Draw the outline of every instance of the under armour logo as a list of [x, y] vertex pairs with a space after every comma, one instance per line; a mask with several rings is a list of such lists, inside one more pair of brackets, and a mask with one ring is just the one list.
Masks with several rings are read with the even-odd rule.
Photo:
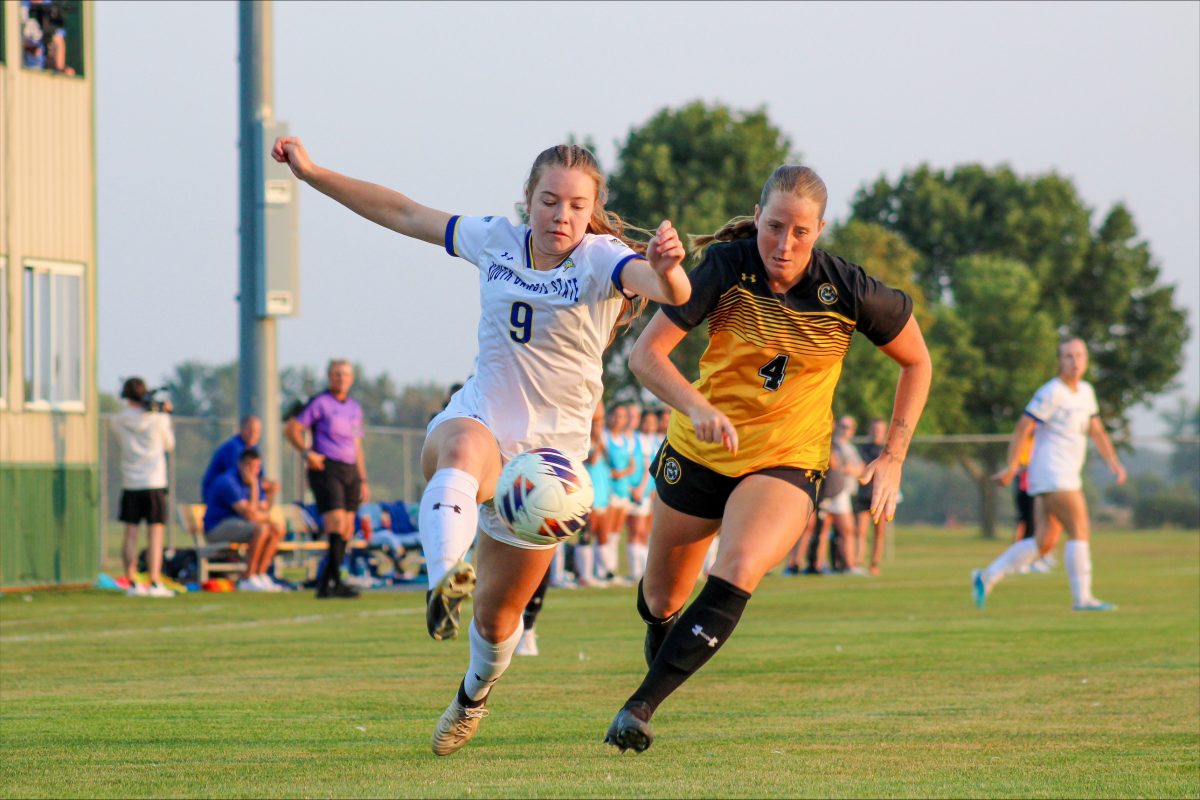
[[756, 282], [756, 275], [749, 275], [745, 273], [741, 273], [741, 280], [753, 284]]
[[494, 684], [499, 678], [487, 679], [483, 679], [477, 672], [474, 675], [475, 680], [483, 684], [487, 685]]
[[461, 514], [461, 507], [457, 505], [452, 505], [438, 502], [433, 505], [433, 510], [437, 510], [443, 508], [453, 509], [455, 513]]
[[697, 624], [693, 627], [691, 631], [694, 635], [704, 639], [710, 648], [716, 648], [718, 644], [718, 639], [715, 637], [711, 637], [705, 634], [701, 626]]
[[509, 261], [513, 261], [513, 256], [511, 255], [506, 251], [500, 254], [501, 257]]

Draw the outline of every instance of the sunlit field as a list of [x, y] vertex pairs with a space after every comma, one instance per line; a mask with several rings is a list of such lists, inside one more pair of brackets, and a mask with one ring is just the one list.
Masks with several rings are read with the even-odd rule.
[[144, 796], [273, 797], [285, 796], [602, 797], [817, 796], [1200, 797], [1200, 536], [1196, 532], [1096, 533], [1095, 594], [1120, 606], [1115, 613], [1072, 613], [1065, 574], [1014, 576], [999, 586], [983, 612], [971, 603], [968, 572], [990, 560], [1004, 545], [961, 530], [903, 529], [882, 577], [767, 577], [733, 638], [708, 666], [666, 702], [654, 720], [658, 739], [646, 754], [620, 754], [600, 743], [608, 723], [642, 676], [641, 631], [630, 589], [551, 590], [539, 624], [541, 656], [518, 659], [496, 689], [480, 733], [461, 753], [442, 759], [429, 753], [430, 733], [466, 667], [466, 642], [433, 643], [424, 632], [421, 592], [373, 592], [356, 601], [316, 601], [308, 592], [288, 595], [193, 594], [169, 600], [135, 599], [104, 592], [9, 594], [0, 598], [0, 796]]

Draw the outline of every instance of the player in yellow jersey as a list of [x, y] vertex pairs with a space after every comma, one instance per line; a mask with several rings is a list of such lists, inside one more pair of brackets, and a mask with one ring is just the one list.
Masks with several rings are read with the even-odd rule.
[[[715, 240], [691, 275], [692, 299], [678, 307], [665, 306], [654, 316], [631, 352], [630, 367], [645, 386], [676, 410], [654, 466], [657, 493], [648, 564], [637, 595], [638, 610], [648, 626], [646, 641], [647, 677], [616, 716], [604, 740], [622, 749], [646, 750], [654, 737], [648, 721], [660, 703], [711, 657], [733, 631], [749, 598], [766, 572], [782, 560], [813, 511], [814, 494], [828, 463], [833, 420], [832, 399], [853, 332], [860, 331], [901, 366], [886, 448], [864, 471], [861, 481], [875, 480], [870, 511], [876, 519], [893, 517], [903, 464], [914, 428], [926, 402], [932, 367], [909, 297], [869, 277], [862, 268], [813, 247], [825, 226], [826, 185], [807, 167], [784, 165], [769, 176], [753, 217], [731, 221], [717, 235], [696, 240], [701, 246]], [[700, 380], [690, 385], [667, 357], [690, 329], [707, 320], [710, 341], [700, 361]], [[685, 611], [682, 607], [694, 589], [709, 543], [719, 528], [721, 535], [717, 555], [702, 591]]]

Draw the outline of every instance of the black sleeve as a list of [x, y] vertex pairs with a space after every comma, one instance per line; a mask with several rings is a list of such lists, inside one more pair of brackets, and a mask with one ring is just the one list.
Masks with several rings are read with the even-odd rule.
[[893, 340], [906, 325], [912, 313], [912, 299], [906, 293], [888, 286], [867, 274], [859, 267], [855, 290], [858, 310], [856, 322], [857, 330], [866, 336], [875, 346], [884, 346]]
[[729, 267], [727, 247], [720, 244], [714, 244], [707, 249], [701, 262], [688, 274], [691, 285], [691, 296], [687, 302], [678, 306], [662, 306], [663, 313], [675, 324], [683, 330], [691, 330], [702, 322], [717, 305], [728, 284]]

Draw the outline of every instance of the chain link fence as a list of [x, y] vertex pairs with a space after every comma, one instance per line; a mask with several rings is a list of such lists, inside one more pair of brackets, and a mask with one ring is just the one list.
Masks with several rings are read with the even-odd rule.
[[[1005, 434], [917, 437], [912, 444], [903, 479], [903, 500], [897, 510], [897, 524], [980, 528], [991, 509], [997, 535], [1006, 536], [1015, 522], [1012, 488], [1002, 488], [985, 479], [1003, 466], [1009, 440]], [[1117, 487], [1105, 463], [1092, 451], [1085, 472], [1085, 489], [1095, 525], [1129, 529], [1166, 526], [1200, 530], [1200, 437], [1140, 437], [1117, 444], [1129, 476], [1125, 486]], [[374, 500], [417, 502], [424, 487], [419, 460], [425, 433], [424, 428], [367, 427], [364, 445]], [[237, 430], [236, 419], [174, 417], [177, 450], [170, 462], [172, 504], [201, 502], [200, 481], [214, 450]], [[121, 489], [119, 446], [105, 415], [101, 440], [101, 531], [115, 518]], [[282, 448], [281, 502], [310, 499], [299, 454], [285, 444]], [[172, 512], [167, 544], [185, 545]]]

